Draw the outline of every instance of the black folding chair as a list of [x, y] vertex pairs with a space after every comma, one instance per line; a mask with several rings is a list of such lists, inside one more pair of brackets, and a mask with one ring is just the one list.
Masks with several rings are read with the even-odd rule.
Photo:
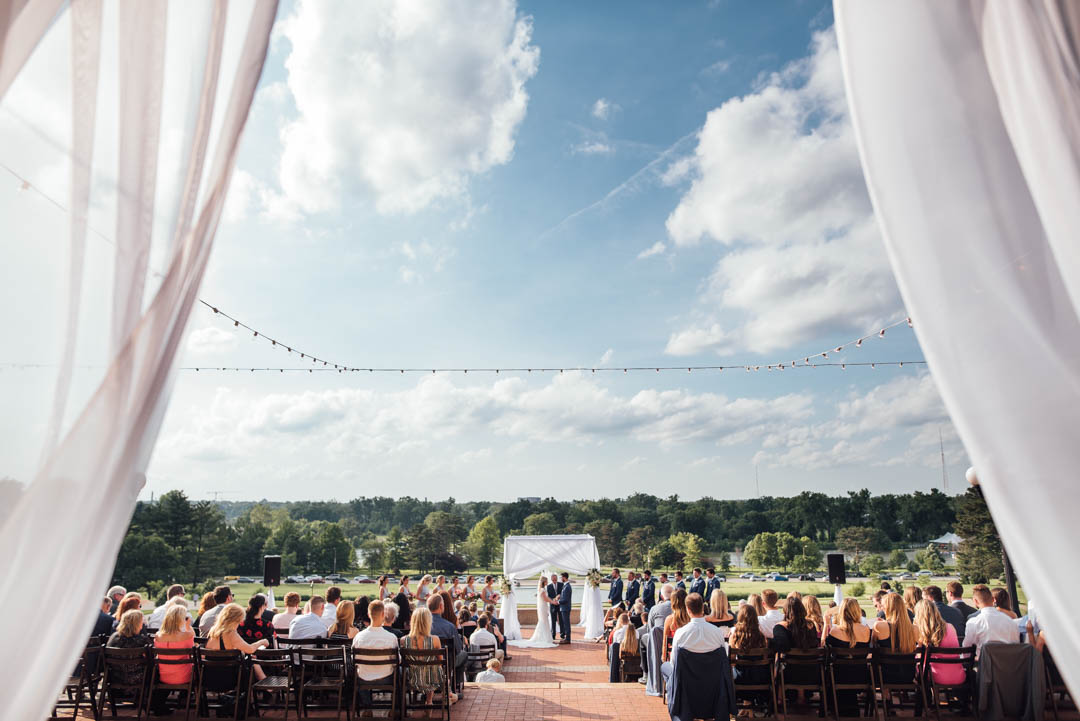
[[[450, 721], [450, 687], [446, 672], [447, 658], [447, 649], [412, 649], [402, 648], [401, 653], [404, 678], [402, 700], [402, 711], [403, 717], [407, 716], [410, 709], [436, 710], [445, 715], [446, 720]], [[413, 702], [409, 696], [427, 696], [423, 690], [412, 688], [409, 679], [411, 669], [420, 672], [426, 668], [442, 669], [440, 685], [434, 692], [431, 704], [425, 701]]]
[[[968, 646], [959, 648], [928, 647], [923, 655], [925, 681], [928, 692], [928, 704], [933, 707], [936, 719], [940, 721], [941, 702], [945, 701], [947, 711], [951, 703], [957, 703], [960, 708], [976, 712], [976, 701], [974, 669], [976, 646]], [[936, 680], [933, 671], [933, 666], [944, 667], [960, 666], [964, 671], [964, 681], [956, 684], [943, 684]]]
[[103, 651], [104, 670], [102, 680], [102, 689], [99, 701], [99, 716], [103, 711], [107, 699], [114, 719], [117, 715], [117, 697], [131, 695], [137, 714], [136, 718], [140, 720], [145, 705], [148, 668], [146, 647], [132, 648], [113, 648], [105, 647]]
[[[284, 709], [284, 719], [287, 719], [291, 698], [296, 690], [293, 671], [296, 651], [292, 649], [258, 649], [252, 658], [253, 663], [258, 664], [265, 675], [264, 679], [256, 681], [254, 671], [249, 676], [249, 686], [247, 696], [248, 716], [253, 708], [258, 712], [271, 709]], [[263, 702], [259, 695], [270, 698], [270, 703]], [[279, 696], [282, 697], [280, 704], [276, 703]], [[297, 704], [297, 716], [301, 715]]]
[[[298, 696], [298, 705], [300, 714], [306, 714], [309, 708], [329, 709], [334, 708], [339, 719], [343, 705], [348, 717], [351, 721], [352, 703], [344, 704], [346, 692], [347, 647], [339, 646], [332, 648], [304, 648], [297, 651], [300, 664], [300, 674]], [[329, 695], [336, 694], [336, 704], [332, 706], [326, 703], [312, 704], [307, 699], [313, 695]]]
[[233, 718], [239, 718], [239, 711], [243, 702], [243, 693], [246, 688], [245, 675], [250, 669], [246, 666], [243, 654], [238, 650], [212, 650], [204, 648], [197, 648], [198, 666], [198, 685], [196, 695], [200, 715], [212, 708], [217, 710], [219, 714], [226, 713], [230, 708], [233, 712]]
[[767, 706], [771, 715], [775, 716], [778, 708], [775, 681], [774, 655], [767, 647], [743, 651], [730, 650], [729, 657], [732, 670], [736, 701], [737, 706], [743, 699], [749, 703], [748, 708], [752, 713], [755, 700], [756, 701], [766, 694]]
[[97, 691], [101, 676], [102, 654], [102, 640], [98, 637], [91, 637], [79, 658], [72, 674], [66, 682], [62, 691], [63, 696], [55, 702], [52, 717], [56, 718], [58, 709], [72, 709], [72, 718], [76, 718], [85, 696], [96, 720], [100, 717], [97, 705]]
[[856, 694], [865, 693], [866, 697], [863, 703], [863, 708], [867, 716], [877, 716], [876, 696], [871, 663], [871, 650], [867, 648], [847, 648], [831, 647], [828, 654], [829, 678], [832, 691], [834, 718], [838, 721], [840, 713], [839, 697], [842, 692]]
[[[190, 717], [191, 700], [195, 686], [197, 658], [195, 648], [160, 648], [152, 645], [149, 649], [152, 664], [149, 694], [151, 704], [156, 708], [165, 704], [168, 696], [175, 692], [183, 695], [184, 705], [185, 721]], [[163, 668], [183, 667], [188, 666], [191, 672], [186, 684], [166, 684], [161, 681], [160, 674]], [[179, 698], [177, 704], [179, 708]]]
[[1044, 648], [1043, 655], [1047, 686], [1055, 721], [1059, 719], [1058, 697], [1063, 703], [1067, 696], [1072, 704], [1072, 711], [1076, 712], [1076, 703], [1064, 681], [1048, 648]]
[[620, 654], [619, 661], [619, 679], [620, 683], [633, 682], [642, 677], [643, 671], [640, 655]]
[[805, 691], [809, 700], [810, 693], [817, 692], [819, 697], [819, 715], [823, 717], [827, 714], [828, 705], [826, 700], [828, 695], [825, 672], [827, 655], [826, 648], [815, 648], [811, 649], [791, 649], [778, 655], [774, 672], [779, 682], [778, 692], [782, 709], [782, 717], [786, 719], [787, 711], [787, 691]]
[[904, 703], [903, 699], [906, 692], [911, 694], [914, 715], [921, 716], [925, 714], [926, 697], [920, 672], [922, 652], [907, 654], [877, 647], [873, 653], [872, 662], [880, 695], [883, 716], [887, 718], [894, 694], [901, 700], [895, 705], [903, 707]]
[[[400, 674], [398, 649], [356, 649], [352, 650], [354, 667], [357, 673], [355, 683], [357, 712], [378, 709], [389, 709], [389, 718], [397, 718], [400, 687], [399, 680]], [[359, 677], [359, 671], [367, 666], [392, 666], [389, 683], [382, 679], [368, 681]], [[382, 696], [389, 695], [389, 700], [379, 700], [376, 695]], [[368, 700], [362, 703], [361, 696], [366, 696]]]

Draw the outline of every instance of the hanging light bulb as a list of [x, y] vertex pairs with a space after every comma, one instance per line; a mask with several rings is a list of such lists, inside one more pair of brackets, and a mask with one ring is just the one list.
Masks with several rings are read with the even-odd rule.
[[823, 352], [821, 355], [822, 358], [828, 358], [828, 356], [827, 352]]
[[879, 332], [879, 338], [883, 338], [885, 335], [885, 329], [881, 329]]
[[253, 337], [258, 337], [259, 333], [256, 331], [253, 332]]
[[218, 308], [214, 307], [212, 307], [212, 309], [215, 314], [219, 313], [219, 312]]
[[856, 347], [861, 347], [863, 340], [861, 338], [856, 341]]
[[838, 353], [842, 352], [843, 348], [843, 346], [839, 346], [835, 349], [837, 353]]
[[871, 368], [874, 369], [876, 368], [876, 364], [875, 363], [871, 363]]
[[238, 327], [239, 323], [239, 321], [238, 320], [234, 320], [234, 327]]
[[842, 370], [846, 370], [846, 364], [843, 364], [842, 362], [841, 366]]
[[909, 328], [913, 326], [912, 320], [909, 316], [906, 320], [906, 322]]

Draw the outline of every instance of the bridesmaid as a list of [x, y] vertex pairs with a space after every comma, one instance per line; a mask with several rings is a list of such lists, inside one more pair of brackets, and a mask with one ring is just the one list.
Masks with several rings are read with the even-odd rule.
[[443, 575], [439, 575], [436, 579], [436, 584], [434, 590], [435, 593], [441, 593], [447, 591], [446, 586], [446, 577]]
[[415, 594], [418, 602], [422, 604], [425, 603], [432, 592], [430, 586], [433, 578], [429, 575], [424, 575], [421, 579]]
[[398, 594], [404, 594], [406, 598], [413, 599], [413, 594], [409, 586], [410, 576], [403, 576], [398, 590]]
[[464, 593], [464, 591], [460, 584], [459, 577], [455, 575], [452, 577], [452, 581], [450, 589], [451, 597], [455, 600], [461, 599]]
[[489, 575], [485, 577], [485, 585], [482, 591], [482, 599], [485, 606], [489, 604], [494, 604], [498, 601], [499, 595], [494, 588], [494, 576]]
[[378, 597], [380, 601], [387, 602], [385, 601], [393, 596], [388, 584], [389, 578], [385, 573], [378, 578], [379, 588]]
[[469, 575], [467, 579], [464, 592], [465, 598], [471, 601], [479, 597], [475, 587], [475, 576]]

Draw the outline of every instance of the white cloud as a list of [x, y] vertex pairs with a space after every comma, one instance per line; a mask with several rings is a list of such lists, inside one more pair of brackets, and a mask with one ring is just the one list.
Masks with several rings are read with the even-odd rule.
[[248, 217], [249, 211], [253, 205], [259, 189], [258, 181], [248, 172], [240, 168], [236, 168], [233, 173], [227, 194], [223, 212], [225, 222], [232, 223], [243, 221]]
[[874, 221], [847, 112], [838, 53], [832, 31], [815, 34], [811, 55], [770, 76], [755, 93], [729, 100], [709, 113], [692, 159], [673, 162], [661, 178], [670, 185], [692, 180], [666, 224], [670, 240], [681, 247], [711, 240], [729, 248], [718, 263], [702, 293], [697, 316], [670, 336], [666, 352], [679, 355], [711, 351], [723, 354], [740, 351], [772, 352], [839, 330], [862, 331], [896, 314], [901, 304]]
[[613, 348], [608, 348], [602, 355], [596, 366], [606, 366], [611, 360], [614, 354]]
[[524, 85], [539, 69], [539, 50], [531, 44], [531, 19], [519, 16], [514, 0], [461, 0], [444, 3], [374, 1], [336, 4], [302, 0], [293, 14], [278, 24], [292, 47], [284, 66], [299, 116], [282, 129], [283, 152], [279, 172], [283, 202], [310, 214], [338, 207], [340, 195], [360, 188], [375, 194], [375, 206], [381, 213], [416, 212], [439, 199], [464, 195], [470, 177], [511, 160], [517, 129], [526, 114], [528, 96]]
[[574, 154], [595, 155], [601, 155], [612, 154], [615, 152], [615, 148], [607, 142], [596, 140], [588, 140], [573, 146], [571, 150]]
[[612, 102], [605, 98], [601, 97], [594, 102], [591, 111], [591, 115], [595, 118], [601, 120], [606, 120], [615, 112], [621, 109], [619, 105]]
[[234, 350], [238, 346], [237, 334], [214, 326], [209, 326], [192, 331], [188, 338], [187, 349], [190, 353], [200, 356], [220, 355]]
[[666, 251], [667, 247], [665, 243], [661, 241], [658, 241], [648, 248], [640, 252], [637, 256], [638, 259], [643, 259], [658, 255], [661, 255]]
[[727, 72], [731, 68], [732, 60], [728, 59], [723, 59], [713, 63], [702, 70], [702, 74], [709, 75], [721, 75]]
[[423, 282], [428, 274], [441, 272], [448, 261], [456, 255], [456, 249], [446, 243], [423, 240], [417, 243], [403, 242], [398, 246], [398, 251], [404, 258], [404, 264], [399, 267], [399, 276], [405, 283]]

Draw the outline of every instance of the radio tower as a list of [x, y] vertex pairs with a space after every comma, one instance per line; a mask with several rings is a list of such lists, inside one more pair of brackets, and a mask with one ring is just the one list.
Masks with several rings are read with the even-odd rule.
[[939, 426], [939, 441], [941, 458], [942, 468], [943, 491], [947, 494], [948, 490], [948, 480], [946, 468], [945, 457], [943, 446], [943, 435]]

